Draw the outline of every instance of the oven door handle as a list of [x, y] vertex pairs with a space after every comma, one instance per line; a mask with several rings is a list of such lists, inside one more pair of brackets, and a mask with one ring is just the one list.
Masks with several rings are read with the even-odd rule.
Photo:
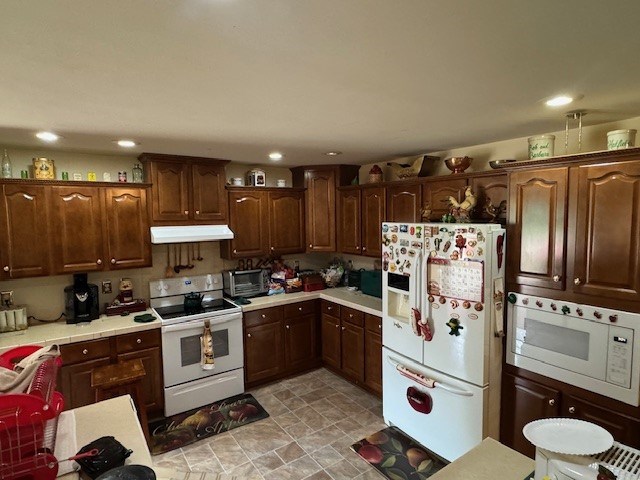
[[[197, 319], [191, 321], [169, 325], [162, 326], [162, 332], [174, 332], [188, 330], [198, 327], [204, 327], [204, 319]], [[211, 329], [215, 326], [234, 321], [242, 320], [242, 314], [231, 314], [210, 318], [209, 318]]]

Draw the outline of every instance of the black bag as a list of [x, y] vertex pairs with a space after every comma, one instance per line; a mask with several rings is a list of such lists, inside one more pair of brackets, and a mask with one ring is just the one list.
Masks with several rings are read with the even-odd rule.
[[98, 454], [94, 456], [77, 459], [76, 461], [81, 467], [82, 471], [92, 479], [96, 479], [101, 474], [111, 469], [124, 465], [125, 460], [134, 452], [126, 448], [112, 436], [104, 436], [86, 445], [79, 450], [78, 454], [84, 453], [94, 449], [98, 449]]

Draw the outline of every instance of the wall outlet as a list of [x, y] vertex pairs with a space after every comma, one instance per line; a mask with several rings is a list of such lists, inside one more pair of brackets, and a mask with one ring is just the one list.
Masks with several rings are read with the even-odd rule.
[[112, 293], [112, 284], [111, 280], [105, 280], [103, 281], [102, 282], [102, 294], [108, 294]]

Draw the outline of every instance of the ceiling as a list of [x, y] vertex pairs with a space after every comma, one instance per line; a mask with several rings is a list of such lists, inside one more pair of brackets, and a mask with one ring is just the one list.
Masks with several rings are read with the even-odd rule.
[[[249, 163], [270, 163], [266, 155], [275, 150], [285, 153], [281, 166], [327, 163], [362, 163], [561, 130], [568, 110], [587, 109], [586, 125], [640, 116], [640, 34], [640, 1], [604, 2], [600, 0], [492, 0], [488, 2], [473, 0], [116, 0], [102, 1], [70, 0], [42, 1], [2, 0], [0, 39], [0, 144], [19, 146], [43, 146], [33, 133], [47, 128], [64, 136], [52, 149], [132, 154], [111, 143], [113, 139], [132, 138], [140, 143], [133, 153], [145, 151], [214, 157]], [[558, 109], [546, 107], [542, 100], [562, 92], [583, 95], [583, 99]], [[344, 152], [337, 159], [323, 155], [332, 149]]]

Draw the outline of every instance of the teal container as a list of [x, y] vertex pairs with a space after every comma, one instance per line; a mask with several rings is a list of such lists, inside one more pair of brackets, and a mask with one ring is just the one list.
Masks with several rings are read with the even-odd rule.
[[360, 281], [361, 286], [360, 288], [363, 294], [374, 296], [380, 298], [382, 297], [382, 272], [379, 270], [365, 271], [367, 270], [361, 272]]

